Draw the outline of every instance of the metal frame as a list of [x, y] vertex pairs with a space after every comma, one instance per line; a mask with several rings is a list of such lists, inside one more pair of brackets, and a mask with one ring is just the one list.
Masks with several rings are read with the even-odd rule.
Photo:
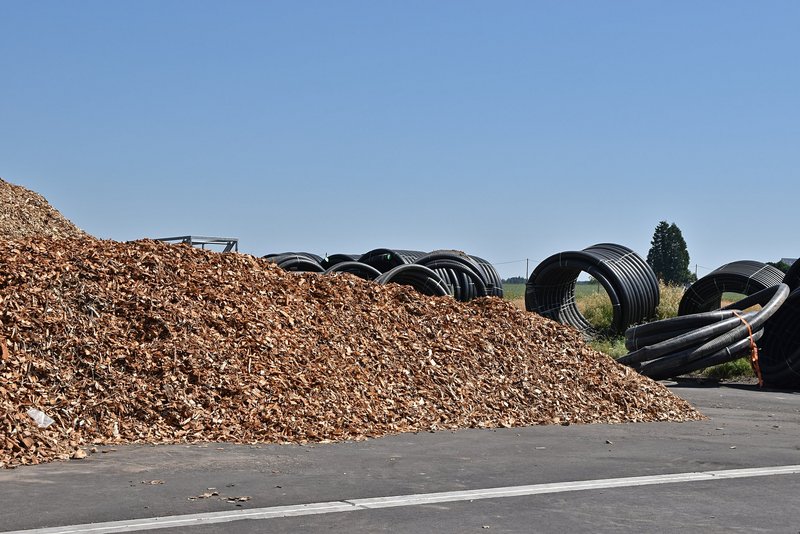
[[238, 238], [217, 237], [186, 235], [187, 236], [181, 236], [161, 238], [155, 238], [155, 240], [173, 243], [183, 243], [188, 244], [191, 246], [200, 246], [200, 248], [205, 249], [207, 245], [225, 246], [223, 252], [238, 252]]

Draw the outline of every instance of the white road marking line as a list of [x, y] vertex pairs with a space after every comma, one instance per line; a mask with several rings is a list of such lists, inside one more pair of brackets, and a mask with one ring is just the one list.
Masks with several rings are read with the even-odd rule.
[[575, 491], [580, 491], [653, 485], [793, 474], [800, 474], [800, 465], [667, 474], [661, 475], [615, 478], [503, 487], [460, 491], [405, 495], [324, 502], [233, 511], [169, 516], [15, 531], [4, 534], [107, 534], [213, 524], [244, 520], [260, 520], [394, 507], [415, 506], [426, 504], [524, 496]]

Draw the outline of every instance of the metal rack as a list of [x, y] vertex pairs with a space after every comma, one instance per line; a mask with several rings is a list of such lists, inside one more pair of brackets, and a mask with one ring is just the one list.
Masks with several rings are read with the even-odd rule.
[[238, 252], [238, 238], [201, 236], [188, 235], [162, 238], [155, 238], [155, 240], [173, 243], [183, 243], [198, 247], [205, 249], [207, 245], [220, 246], [224, 247], [223, 252]]

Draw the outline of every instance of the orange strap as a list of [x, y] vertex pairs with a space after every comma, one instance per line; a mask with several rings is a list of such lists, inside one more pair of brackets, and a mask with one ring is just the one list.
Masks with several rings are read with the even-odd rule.
[[737, 311], [733, 310], [733, 313], [746, 325], [748, 332], [750, 341], [751, 351], [750, 360], [751, 366], [757, 376], [759, 387], [763, 387], [763, 379], [758, 359], [758, 348], [753, 336], [751, 325]]

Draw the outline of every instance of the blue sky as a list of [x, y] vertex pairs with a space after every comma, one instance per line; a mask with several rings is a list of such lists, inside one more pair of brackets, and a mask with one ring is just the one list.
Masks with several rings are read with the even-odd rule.
[[206, 2], [202, 1], [32, 2], [0, 0], [0, 177], [38, 191], [77, 225], [99, 237], [119, 240], [187, 234], [238, 236], [242, 251], [258, 255], [289, 250], [321, 253], [360, 253], [380, 247], [415, 249], [458, 248], [496, 262], [502, 276], [521, 275], [551, 254], [604, 242], [623, 243], [645, 256], [660, 219], [680, 226], [700, 275], [727, 262], [742, 259], [772, 260], [800, 255], [796, 221], [800, 177], [800, 2], [674, 1], [473, 2], [469, 1]]

